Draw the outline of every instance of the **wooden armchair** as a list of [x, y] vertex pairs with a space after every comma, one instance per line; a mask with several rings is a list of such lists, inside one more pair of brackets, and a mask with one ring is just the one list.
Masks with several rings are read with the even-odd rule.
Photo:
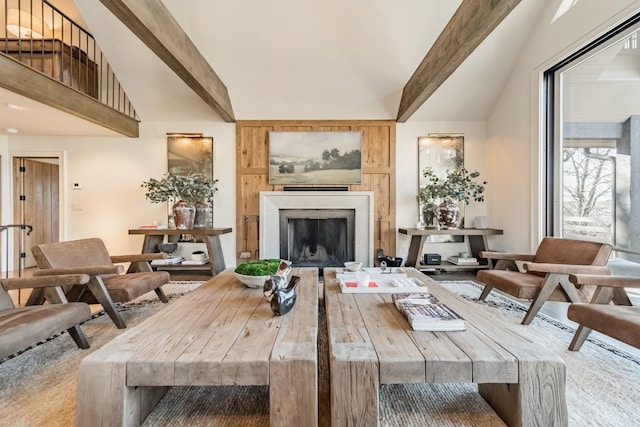
[[[88, 283], [90, 279], [88, 275], [82, 274], [47, 276], [32, 278], [0, 279], [0, 359], [9, 356], [57, 333], [66, 330], [80, 349], [87, 349], [89, 345], [79, 325], [91, 317], [90, 307], [84, 303], [68, 303], [60, 286], [82, 285]], [[50, 304], [15, 308], [11, 298], [7, 291], [14, 289], [41, 289]]]
[[[482, 251], [479, 256], [490, 260], [495, 269], [478, 271], [477, 279], [485, 285], [479, 299], [484, 300], [494, 288], [521, 299], [531, 300], [532, 302], [521, 324], [527, 325], [531, 322], [545, 302], [549, 300], [556, 301], [585, 302], [589, 300], [594, 290], [593, 286], [575, 285], [568, 280], [570, 274], [585, 274], [610, 275], [610, 270], [605, 267], [612, 249], [609, 244], [551, 237], [546, 237], [541, 242], [535, 254], [514, 254]], [[517, 267], [517, 261], [522, 261], [525, 272], [521, 272]]]
[[[125, 322], [116, 310], [114, 302], [127, 302], [153, 290], [164, 304], [169, 302], [161, 288], [171, 280], [168, 272], [154, 272], [149, 264], [149, 260], [165, 258], [165, 253], [152, 253], [118, 256], [110, 256], [102, 240], [98, 238], [90, 238], [71, 241], [43, 244], [33, 247], [32, 251], [39, 270], [34, 272], [34, 276], [82, 273], [89, 275], [91, 280], [85, 285], [77, 285], [65, 290], [69, 301], [81, 301], [91, 304], [100, 303], [116, 326], [121, 329], [126, 327]], [[113, 263], [136, 262], [138, 272], [123, 274], [124, 267]], [[26, 304], [31, 305], [42, 303], [42, 295], [33, 293]]]
[[612, 300], [616, 299], [616, 294], [625, 293], [624, 288], [640, 288], [640, 277], [585, 275], [569, 275], [569, 280], [576, 285], [592, 285], [597, 286], [590, 303], [578, 303], [570, 304], [567, 313], [568, 318], [580, 324], [572, 341], [569, 346], [569, 350], [578, 351], [592, 330], [602, 333], [632, 346], [640, 348], [640, 308], [628, 305], [611, 305]]

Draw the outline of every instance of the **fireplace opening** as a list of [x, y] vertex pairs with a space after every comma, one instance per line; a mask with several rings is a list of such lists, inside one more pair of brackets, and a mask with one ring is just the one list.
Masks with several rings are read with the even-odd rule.
[[280, 213], [280, 257], [291, 261], [293, 266], [306, 267], [329, 267], [342, 266], [344, 262], [354, 260], [355, 242], [354, 233], [355, 211], [351, 209], [283, 209]]

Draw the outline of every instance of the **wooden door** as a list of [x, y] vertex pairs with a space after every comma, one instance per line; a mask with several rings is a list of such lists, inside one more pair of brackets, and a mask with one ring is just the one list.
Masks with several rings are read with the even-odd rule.
[[59, 238], [59, 167], [57, 158], [14, 158], [13, 164], [14, 176], [14, 225], [22, 224], [29, 225], [33, 228], [31, 233], [27, 234], [28, 229], [13, 228], [14, 254], [13, 267], [15, 271], [20, 271], [19, 261], [22, 257], [23, 262], [22, 267], [27, 268], [36, 266], [31, 253], [31, 247], [43, 243], [57, 242]]

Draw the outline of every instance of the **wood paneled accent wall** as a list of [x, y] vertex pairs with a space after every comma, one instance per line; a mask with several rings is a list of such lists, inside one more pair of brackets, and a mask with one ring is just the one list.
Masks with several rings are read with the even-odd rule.
[[[396, 122], [383, 120], [347, 121], [279, 121], [236, 121], [237, 170], [236, 210], [237, 214], [236, 232], [237, 239], [236, 246], [238, 259], [241, 252], [250, 252], [253, 259], [260, 258], [259, 249], [259, 195], [261, 191], [283, 191], [283, 185], [269, 185], [268, 180], [269, 160], [268, 131], [315, 131], [319, 132], [336, 131], [362, 131], [362, 184], [348, 186], [350, 191], [374, 191], [374, 248], [382, 248], [386, 254], [394, 255], [396, 243], [395, 178], [395, 166]], [[377, 263], [375, 251], [372, 256]]]

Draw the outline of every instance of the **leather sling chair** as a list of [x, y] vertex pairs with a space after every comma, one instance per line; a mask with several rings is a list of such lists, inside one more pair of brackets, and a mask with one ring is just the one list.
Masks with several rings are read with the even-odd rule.
[[[9, 278], [0, 280], [0, 359], [7, 357], [53, 335], [66, 330], [80, 349], [89, 349], [89, 343], [80, 328], [79, 324], [91, 318], [91, 310], [87, 304], [78, 302], [68, 303], [62, 290], [61, 286], [85, 285], [91, 280], [87, 274], [74, 274], [70, 275], [48, 276], [25, 278]], [[7, 291], [17, 289], [27, 289], [42, 290], [48, 302], [47, 304], [33, 306], [15, 307], [11, 297]]]
[[[610, 244], [551, 237], [545, 237], [541, 242], [535, 254], [521, 254], [484, 251], [480, 253], [480, 257], [489, 259], [494, 268], [490, 270], [480, 270], [477, 275], [477, 280], [485, 285], [479, 299], [484, 300], [494, 288], [520, 299], [531, 300], [531, 304], [521, 324], [529, 325], [546, 301], [586, 302], [590, 299], [595, 287], [584, 285], [575, 285], [568, 280], [569, 274], [589, 274], [610, 275], [610, 270], [606, 267], [612, 248]], [[517, 262], [521, 262], [524, 272], [518, 268]]]
[[[132, 255], [110, 256], [102, 240], [97, 237], [70, 241], [43, 244], [32, 247], [32, 252], [39, 270], [34, 272], [34, 276], [58, 274], [83, 273], [91, 276], [87, 285], [77, 285], [65, 290], [69, 301], [79, 301], [91, 304], [100, 303], [116, 326], [121, 329], [126, 327], [125, 322], [117, 311], [114, 302], [127, 302], [153, 290], [165, 304], [169, 301], [160, 287], [170, 282], [169, 272], [154, 272], [149, 263], [150, 259], [163, 259], [166, 255], [162, 253], [149, 253]], [[124, 267], [113, 263], [137, 263], [137, 272], [123, 274]], [[42, 303], [42, 297], [32, 293], [27, 303], [29, 305]]]
[[567, 317], [580, 325], [577, 330], [572, 341], [569, 346], [569, 350], [578, 351], [593, 329], [601, 333], [640, 349], [640, 307], [627, 305], [611, 305], [612, 301], [616, 292], [625, 292], [624, 288], [640, 288], [640, 278], [624, 276], [606, 276], [577, 274], [569, 276], [569, 280], [576, 285], [593, 285], [597, 287], [590, 303], [571, 303], [567, 312]]

